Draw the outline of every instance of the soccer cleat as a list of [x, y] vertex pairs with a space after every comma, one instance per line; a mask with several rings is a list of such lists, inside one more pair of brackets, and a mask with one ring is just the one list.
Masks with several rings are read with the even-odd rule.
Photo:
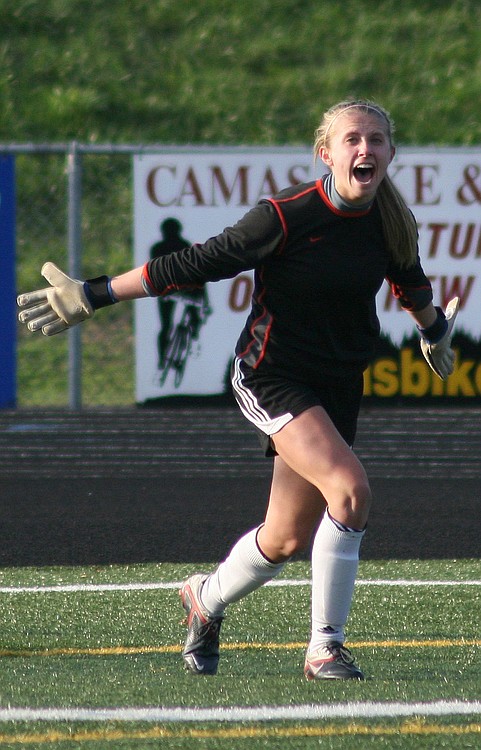
[[203, 574], [195, 574], [185, 581], [179, 592], [183, 606], [186, 612], [186, 622], [188, 630], [184, 648], [182, 655], [187, 669], [196, 674], [215, 675], [217, 671], [219, 659], [219, 633], [223, 617], [211, 617], [204, 608], [200, 600], [200, 592], [207, 575]]
[[307, 654], [304, 669], [304, 674], [307, 680], [328, 679], [353, 679], [364, 680], [364, 675], [360, 669], [354, 664], [354, 658], [349, 650], [340, 643], [336, 642], [331, 642], [322, 647], [315, 652]]

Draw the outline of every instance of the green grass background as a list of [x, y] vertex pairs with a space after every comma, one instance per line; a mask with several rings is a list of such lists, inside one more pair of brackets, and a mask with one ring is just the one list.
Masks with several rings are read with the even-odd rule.
[[348, 95], [373, 97], [383, 102], [397, 120], [400, 143], [472, 144], [480, 142], [479, 95], [481, 79], [481, 8], [477, 0], [405, 0], [343, 0], [245, 0], [240, 4], [221, 0], [204, 0], [199, 5], [185, 0], [112, 0], [108, 3], [99, 0], [2, 0], [0, 7], [0, 91], [3, 102], [0, 139], [34, 142], [76, 140], [91, 142], [305, 144], [325, 107]]
[[[0, 0], [0, 143], [30, 143], [155, 144], [309, 145], [322, 112], [336, 101], [355, 95], [379, 100], [395, 117], [399, 144], [473, 145], [481, 143], [481, 6], [477, 0], [440, 1], [398, 0], [246, 0], [242, 2], [173, 0]], [[39, 267], [48, 258], [66, 265], [65, 166], [63, 156], [41, 158], [17, 157], [18, 202], [18, 287], [20, 292], [40, 285]], [[83, 210], [84, 275], [124, 271], [132, 264], [130, 159], [99, 157], [85, 168]], [[84, 399], [85, 405], [133, 403], [132, 306], [123, 305], [121, 310], [105, 312], [85, 328]], [[19, 331], [18, 399], [20, 405], [64, 405], [67, 401], [67, 337], [48, 342]]]

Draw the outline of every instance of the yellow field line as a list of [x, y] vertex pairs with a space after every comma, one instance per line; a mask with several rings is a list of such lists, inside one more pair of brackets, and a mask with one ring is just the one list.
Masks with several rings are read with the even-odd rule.
[[[171, 645], [143, 646], [78, 647], [65, 647], [38, 649], [0, 649], [0, 657], [22, 657], [75, 656], [83, 655], [94, 656], [106, 656], [152, 654], [180, 653], [183, 646], [176, 644]], [[349, 646], [357, 648], [441, 648], [481, 646], [481, 639], [436, 639], [434, 640], [403, 640], [359, 641], [351, 642]], [[300, 650], [306, 648], [307, 642], [290, 642], [286, 643], [270, 642], [231, 642], [222, 644], [221, 649], [226, 650]]]
[[331, 725], [276, 727], [242, 727], [199, 729], [180, 729], [174, 730], [159, 726], [137, 731], [117, 729], [94, 730], [75, 732], [62, 732], [51, 730], [44, 733], [0, 734], [0, 744], [13, 745], [44, 744], [63, 741], [80, 742], [170, 739], [238, 739], [308, 737], [363, 736], [394, 736], [398, 735], [437, 736], [459, 736], [471, 734], [481, 734], [481, 723], [472, 723], [463, 725], [429, 724], [421, 720], [416, 720], [388, 726], [351, 723], [347, 725]]

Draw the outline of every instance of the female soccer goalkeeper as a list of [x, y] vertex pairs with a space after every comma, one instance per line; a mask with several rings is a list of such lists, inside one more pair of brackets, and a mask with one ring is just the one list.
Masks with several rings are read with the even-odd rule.
[[384, 279], [420, 331], [422, 351], [433, 370], [443, 379], [452, 371], [454, 355], [449, 344], [458, 301], [449, 304], [447, 314], [433, 306], [431, 286], [420, 264], [415, 220], [386, 173], [394, 154], [392, 121], [384, 108], [365, 100], [339, 102], [325, 113], [315, 136], [314, 152], [330, 169], [322, 179], [286, 189], [273, 198], [262, 200], [235, 225], [203, 243], [157, 259], [119, 276], [104, 276], [84, 282], [69, 278], [50, 262], [41, 270], [51, 287], [19, 296], [20, 318], [32, 331], [41, 330], [48, 336], [84, 321], [99, 308], [124, 300], [161, 295], [230, 277], [248, 269], [256, 269], [251, 311], [237, 343], [232, 371], [233, 392], [244, 415], [257, 428], [266, 455], [273, 456], [273, 477], [265, 522], [245, 534], [211, 575], [195, 574], [184, 583], [180, 592], [188, 629], [183, 656], [187, 668], [198, 674], [216, 674], [219, 658], [219, 632], [226, 608], [279, 574], [292, 555], [312, 543], [312, 629], [303, 672], [308, 679], [364, 679], [344, 641], [361, 546], [372, 496], [366, 474], [352, 449], [363, 384], [363, 371], [371, 358], [379, 331], [374, 299]]

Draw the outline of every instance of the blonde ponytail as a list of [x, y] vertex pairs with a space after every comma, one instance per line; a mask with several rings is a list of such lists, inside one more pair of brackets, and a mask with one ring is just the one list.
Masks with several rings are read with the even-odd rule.
[[376, 195], [381, 214], [385, 240], [392, 260], [401, 267], [408, 267], [415, 264], [417, 257], [417, 249], [418, 233], [415, 219], [403, 198], [388, 175], [386, 175], [379, 187]]

